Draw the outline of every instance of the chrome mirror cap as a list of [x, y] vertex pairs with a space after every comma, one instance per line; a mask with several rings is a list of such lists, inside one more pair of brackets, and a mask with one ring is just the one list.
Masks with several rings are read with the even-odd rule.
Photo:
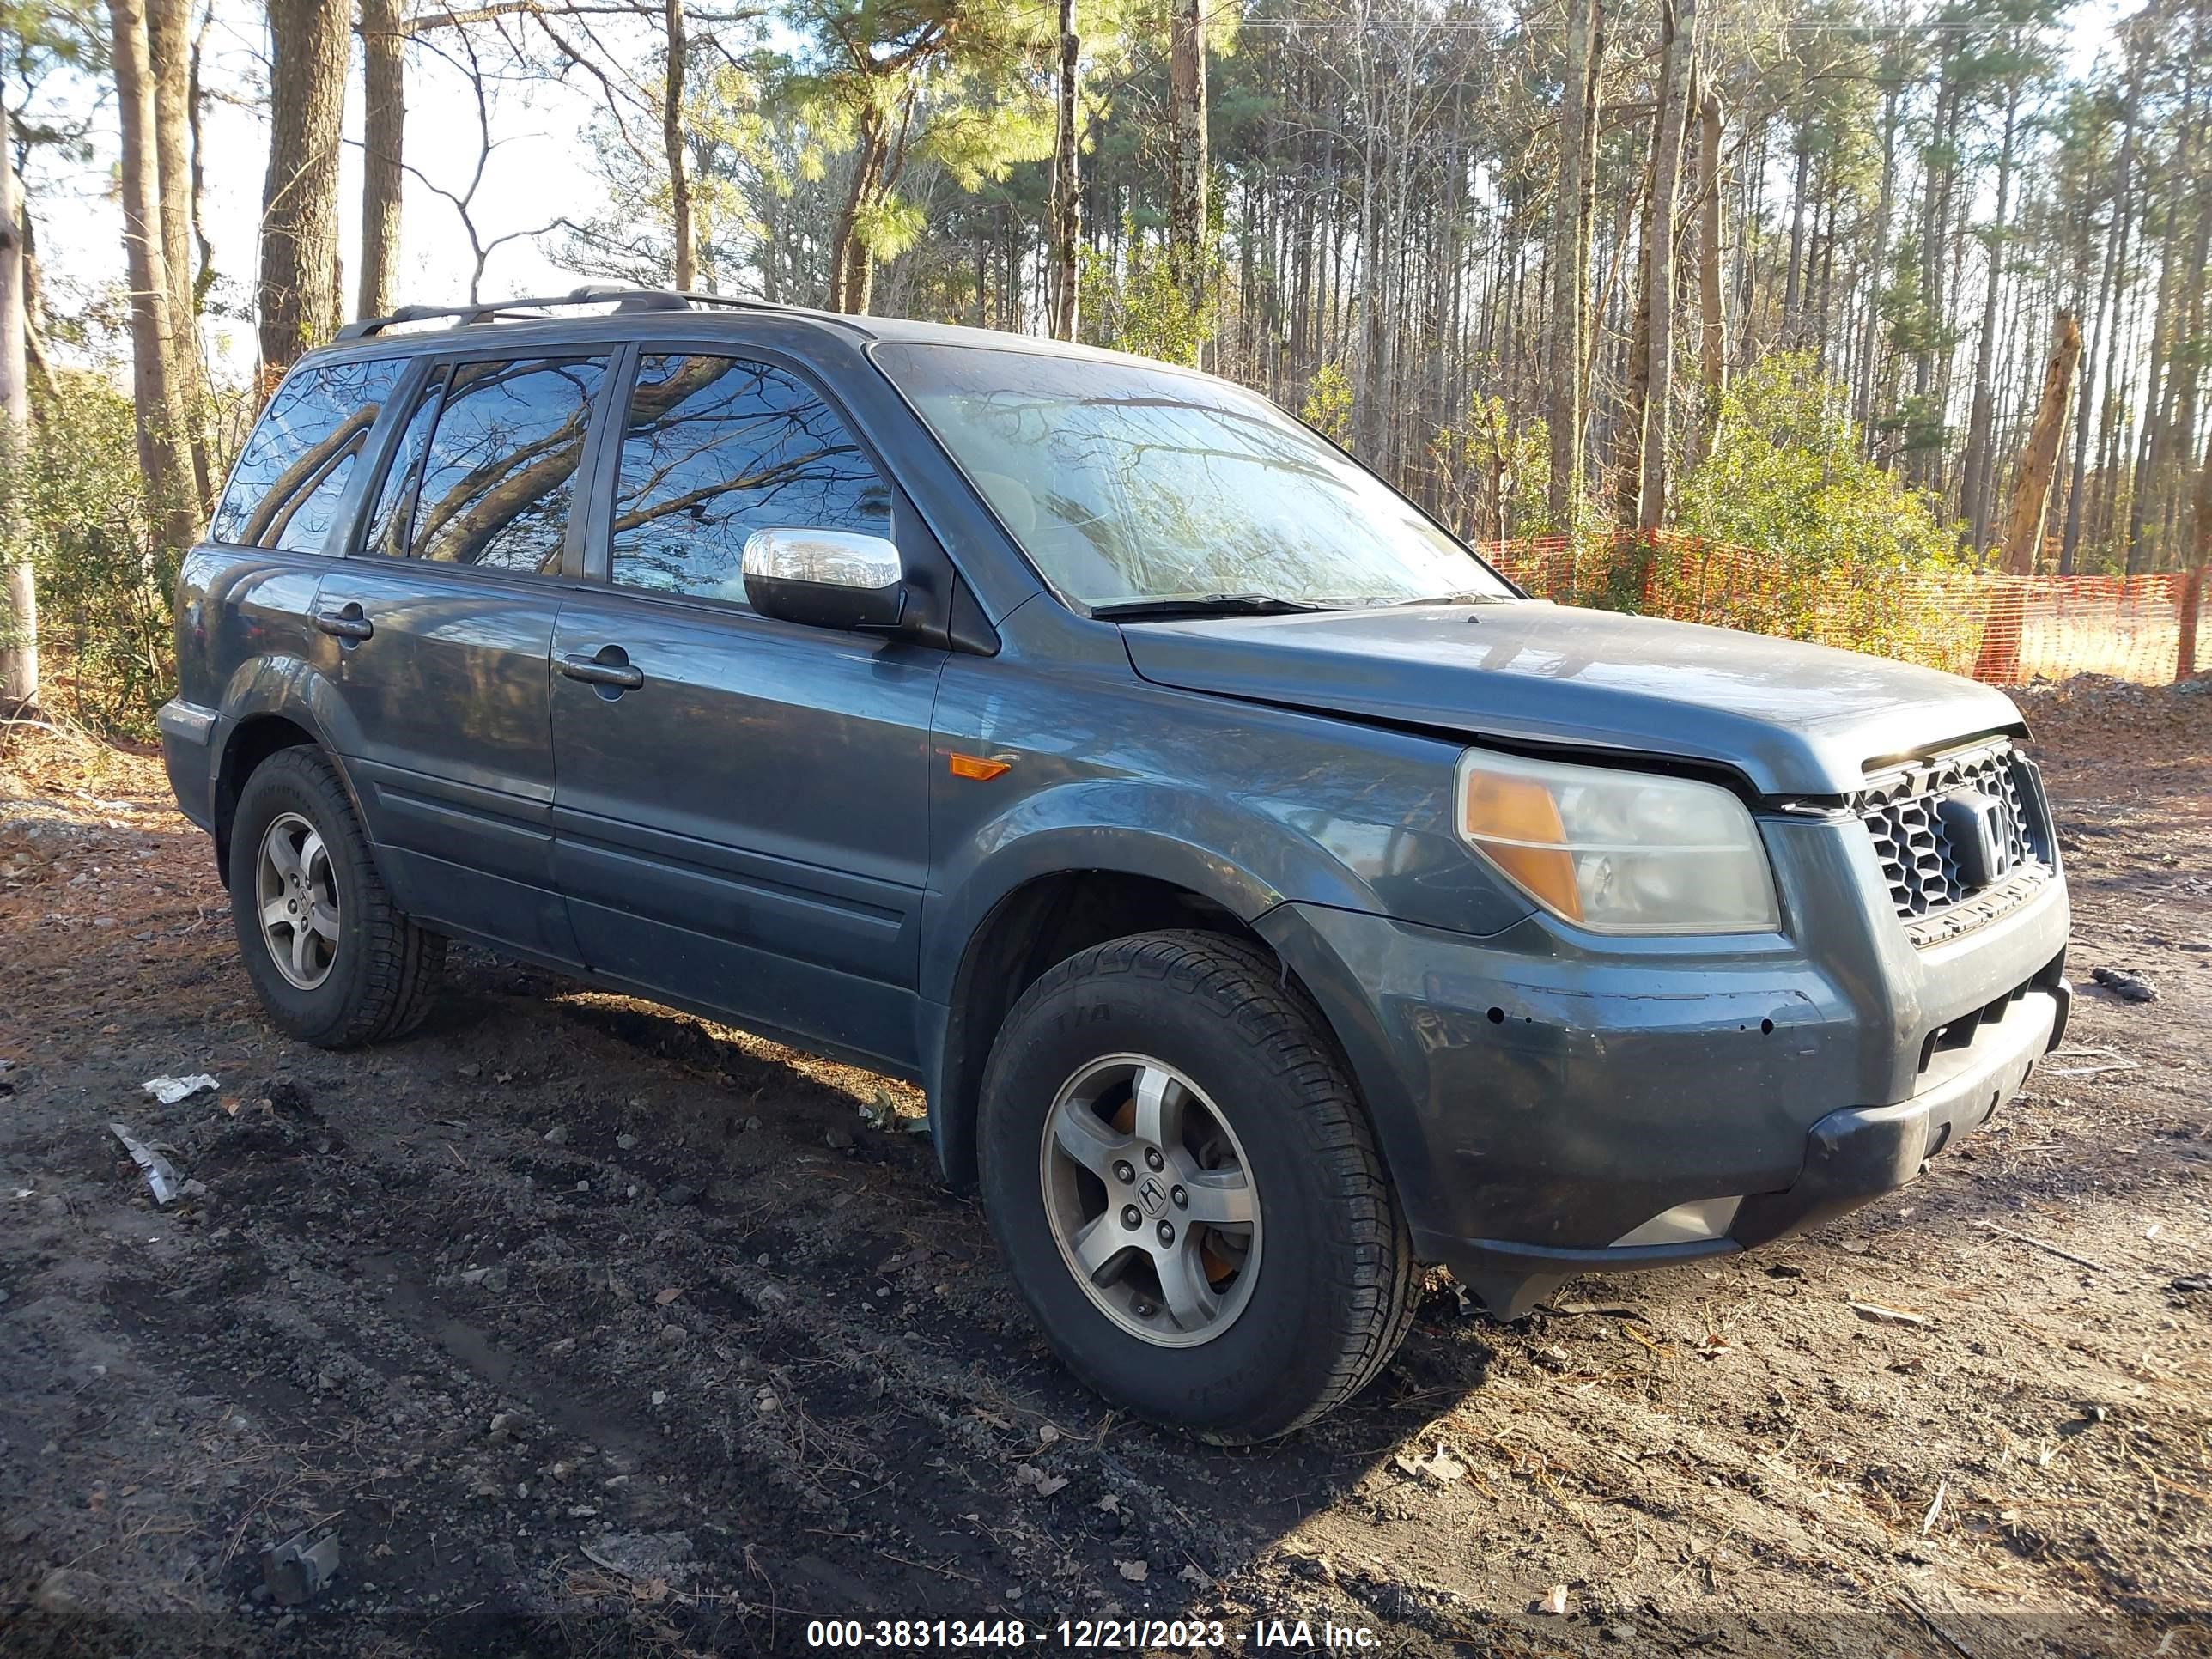
[[896, 544], [885, 538], [837, 530], [779, 527], [756, 531], [749, 536], [743, 551], [744, 581], [749, 603], [764, 615], [803, 624], [846, 629], [895, 627], [903, 611], [903, 566]]

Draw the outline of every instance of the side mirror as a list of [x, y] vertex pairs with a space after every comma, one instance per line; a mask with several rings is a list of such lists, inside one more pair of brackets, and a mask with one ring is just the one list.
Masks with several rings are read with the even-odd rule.
[[801, 624], [845, 630], [890, 628], [900, 621], [904, 600], [902, 562], [896, 544], [886, 538], [849, 532], [772, 527], [752, 532], [743, 548], [743, 574], [747, 601], [761, 614]]

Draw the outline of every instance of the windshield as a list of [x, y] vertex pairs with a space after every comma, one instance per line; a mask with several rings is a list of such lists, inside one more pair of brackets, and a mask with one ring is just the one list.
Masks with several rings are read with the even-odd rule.
[[1107, 612], [1145, 602], [1219, 599], [1302, 605], [1368, 605], [1450, 597], [1510, 598], [1512, 591], [1451, 537], [1364, 468], [1259, 397], [1203, 377], [1139, 365], [991, 349], [885, 343], [875, 354], [1049, 582], [1063, 594]]

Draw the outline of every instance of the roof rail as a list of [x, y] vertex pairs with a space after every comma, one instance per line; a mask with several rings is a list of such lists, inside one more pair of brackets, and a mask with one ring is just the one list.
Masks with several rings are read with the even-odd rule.
[[613, 302], [617, 312], [683, 311], [697, 307], [782, 311], [789, 308], [776, 302], [744, 296], [698, 294], [673, 289], [629, 287], [611, 283], [585, 283], [562, 295], [524, 296], [457, 307], [404, 306], [386, 315], [360, 319], [343, 325], [336, 334], [338, 343], [373, 337], [392, 325], [450, 319], [455, 329], [520, 318], [523, 312]]

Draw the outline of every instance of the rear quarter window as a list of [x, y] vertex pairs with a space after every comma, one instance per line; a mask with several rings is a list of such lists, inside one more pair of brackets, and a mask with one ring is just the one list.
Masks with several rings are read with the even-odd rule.
[[241, 453], [210, 525], [210, 538], [221, 544], [321, 551], [348, 483], [384, 404], [399, 379], [404, 360], [387, 358], [310, 366], [290, 374], [269, 404]]

